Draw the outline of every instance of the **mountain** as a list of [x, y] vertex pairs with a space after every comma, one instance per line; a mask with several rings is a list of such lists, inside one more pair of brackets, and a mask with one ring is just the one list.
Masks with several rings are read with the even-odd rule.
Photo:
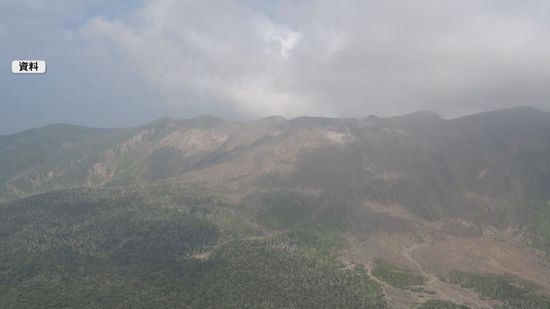
[[[123, 129], [97, 129], [57, 124], [0, 137], [0, 242], [3, 267], [0, 272], [0, 306], [11, 307], [23, 299], [27, 307], [38, 306], [55, 290], [70, 287], [60, 303], [50, 298], [48, 306], [150, 307], [183, 304], [193, 307], [314, 307], [315, 299], [329, 307], [451, 308], [448, 306], [538, 308], [550, 304], [550, 113], [525, 107], [483, 113], [449, 120], [425, 111], [387, 119], [373, 116], [355, 119], [270, 117], [251, 121], [234, 121], [208, 116], [185, 120], [163, 119], [139, 127]], [[122, 289], [124, 297], [116, 298], [110, 289]], [[138, 290], [150, 290], [150, 295], [141, 299]]]

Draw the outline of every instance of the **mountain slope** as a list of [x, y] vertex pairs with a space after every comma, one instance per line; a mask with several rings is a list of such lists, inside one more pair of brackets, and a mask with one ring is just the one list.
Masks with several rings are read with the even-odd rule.
[[[407, 275], [424, 278], [416, 287], [394, 286], [378, 278], [390, 307], [413, 307], [427, 300], [436, 305], [443, 300], [472, 307], [493, 307], [506, 302], [528, 302], [550, 291], [550, 271], [548, 257], [550, 246], [550, 113], [529, 108], [516, 108], [446, 120], [434, 114], [422, 112], [391, 118], [368, 117], [359, 119], [339, 119], [302, 117], [290, 120], [273, 117], [244, 122], [232, 121], [208, 116], [185, 120], [162, 119], [141, 127], [125, 129], [94, 129], [66, 126], [52, 126], [0, 137], [0, 196], [7, 202], [0, 219], [8, 222], [15, 218], [8, 215], [10, 209], [20, 209], [29, 227], [22, 231], [8, 224], [1, 236], [4, 245], [19, 233], [31, 239], [39, 235], [29, 233], [42, 224], [24, 213], [39, 211], [42, 203], [52, 206], [75, 202], [69, 192], [86, 197], [90, 188], [106, 198], [97, 203], [109, 211], [100, 219], [122, 224], [121, 235], [150, 234], [129, 229], [123, 215], [108, 213], [119, 205], [116, 190], [130, 190], [122, 206], [131, 201], [164, 211], [163, 205], [177, 205], [180, 197], [191, 194], [191, 205], [216, 204], [209, 214], [196, 213], [176, 221], [200, 223], [222, 232], [212, 240], [217, 246], [228, 241], [244, 241], [250, 253], [264, 250], [275, 259], [254, 266], [260, 268], [273, 267], [279, 258], [294, 263], [310, 250], [316, 252], [311, 262], [330, 256], [346, 264], [348, 268], [365, 267], [367, 277], [377, 265], [387, 265], [386, 273], [406, 281]], [[536, 286], [520, 293], [521, 299], [489, 299], [453, 279], [455, 273], [466, 274], [468, 286], [481, 288], [476, 281], [507, 287], [525, 281]], [[167, 247], [180, 246], [170, 242], [173, 233], [186, 233], [185, 229], [158, 222], [168, 234], [159, 234], [156, 239], [138, 238], [135, 246], [144, 252], [152, 250], [149, 243], [163, 238]], [[223, 270], [243, 262], [238, 255], [230, 262], [214, 252], [197, 250]], [[270, 242], [283, 236], [285, 249], [289, 242], [301, 253], [295, 258], [293, 251], [271, 252]], [[90, 239], [80, 239], [80, 229], [66, 228], [72, 242], [90, 245]], [[351, 281], [362, 280], [354, 273], [341, 275], [342, 289]], [[227, 287], [216, 286], [215, 292], [201, 292], [214, 301]], [[303, 269], [305, 277], [334, 269]], [[260, 277], [242, 277], [236, 268], [235, 280], [260, 280]], [[146, 222], [158, 215], [148, 209], [143, 218]], [[221, 279], [210, 273], [204, 274], [206, 282]], [[58, 218], [56, 222], [74, 222], [77, 217]], [[82, 187], [76, 191], [50, 191], [70, 187]], [[87, 214], [95, 221], [103, 212]], [[199, 243], [199, 249], [213, 244]], [[203, 306], [215, 305], [195, 300]]]
[[286, 308], [385, 308], [385, 302], [380, 288], [362, 269], [348, 269], [333, 257], [325, 256], [297, 246], [288, 237], [265, 235], [249, 229], [241, 223], [238, 217], [226, 212], [224, 206], [192, 192], [157, 191], [158, 188], [121, 188], [110, 190], [90, 190], [78, 189], [51, 192], [18, 200], [0, 207], [0, 308], [49, 308], [72, 307], [125, 308], [169, 308], [178, 307], [211, 308], [240, 308], [245, 307]]

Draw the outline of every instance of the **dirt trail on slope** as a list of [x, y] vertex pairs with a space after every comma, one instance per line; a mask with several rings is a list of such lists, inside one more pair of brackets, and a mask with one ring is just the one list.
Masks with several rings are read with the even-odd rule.
[[[465, 304], [473, 308], [494, 308], [497, 303], [480, 299], [480, 296], [475, 292], [442, 280], [434, 273], [425, 269], [419, 262], [414, 259], [414, 252], [427, 246], [431, 245], [431, 240], [426, 238], [419, 242], [406, 241], [398, 242], [390, 240], [382, 241], [385, 245], [393, 248], [382, 251], [377, 250], [378, 248], [368, 241], [360, 241], [352, 238], [348, 240], [350, 245], [348, 249], [343, 252], [343, 258], [346, 263], [355, 263], [364, 265], [369, 275], [382, 286], [388, 303], [388, 308], [415, 308], [420, 304], [432, 299], [440, 299], [450, 301], [459, 304]], [[384, 259], [386, 257], [394, 264], [407, 268], [424, 277], [426, 280], [423, 284], [407, 289], [396, 288], [380, 280], [373, 276], [371, 271], [374, 265], [374, 261], [378, 258]], [[393, 254], [387, 254], [390, 250]]]
[[347, 247], [340, 252], [344, 261], [349, 261], [353, 264], [361, 264], [367, 269], [372, 268], [376, 259], [384, 260], [404, 270], [412, 271], [425, 277], [425, 283], [408, 289], [398, 289], [382, 283], [391, 308], [414, 308], [419, 304], [432, 299], [440, 299], [467, 305], [473, 308], [494, 308], [499, 306], [499, 301], [481, 299], [477, 292], [464, 288], [441, 279], [452, 271], [457, 271], [473, 273], [512, 274], [545, 287], [546, 291], [550, 291], [550, 265], [529, 249], [510, 242], [497, 240], [486, 227], [465, 220], [448, 218], [437, 221], [429, 221], [419, 217], [399, 205], [367, 202], [358, 212], [357, 217], [373, 217], [377, 218], [366, 223], [358, 220], [353, 221], [354, 225], [346, 235]]
[[411, 253], [415, 250], [426, 246], [429, 245], [429, 242], [425, 242], [421, 243], [417, 243], [411, 246], [404, 246], [401, 252], [403, 257], [404, 257], [415, 267], [417, 272], [419, 273], [428, 280], [424, 284], [428, 284], [439, 281], [440, 280], [437, 276], [431, 273], [424, 271], [422, 265], [412, 258]]
[[424, 240], [423, 242], [414, 244], [411, 246], [404, 246], [401, 252], [403, 257], [407, 259], [426, 280], [423, 285], [427, 289], [431, 290], [435, 292], [433, 299], [437, 299], [438, 298], [448, 300], [460, 304], [466, 304], [475, 308], [491, 308], [495, 305], [481, 299], [477, 293], [469, 290], [441, 280], [436, 274], [425, 271], [421, 264], [416, 261], [412, 256], [412, 253], [416, 250], [431, 244], [431, 242]]

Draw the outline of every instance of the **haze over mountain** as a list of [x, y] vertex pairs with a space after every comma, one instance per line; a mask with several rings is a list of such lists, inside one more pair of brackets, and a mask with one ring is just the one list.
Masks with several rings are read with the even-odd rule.
[[[546, 0], [500, 1], [424, 0], [420, 3], [407, 0], [376, 1], [372, 0], [347, 0], [338, 3], [331, 0], [180, 0], [55, 0], [2, 0], [0, 14], [0, 45], [7, 47], [0, 49], [0, 135], [53, 123], [73, 123], [97, 127], [135, 126], [166, 115], [177, 118], [188, 118], [203, 114], [210, 114], [239, 119], [250, 119], [276, 114], [291, 118], [303, 115], [333, 117], [353, 117], [370, 113], [387, 117], [423, 110], [435, 111], [447, 118], [485, 111], [524, 105], [550, 110], [548, 81], [550, 77], [550, 3]], [[15, 59], [38, 59], [47, 60], [48, 74], [32, 77], [12, 74], [9, 64]]]
[[[550, 113], [523, 106], [446, 120], [434, 113], [420, 112], [389, 118], [370, 116], [363, 118], [268, 117], [250, 121], [235, 121], [209, 116], [185, 120], [163, 119], [138, 127], [118, 129], [99, 129], [65, 125], [52, 125], [0, 137], [0, 248], [4, 267], [0, 269], [0, 305], [8, 307], [23, 299], [28, 306], [39, 306], [49, 293], [59, 293], [62, 287], [73, 286], [68, 293], [48, 305], [145, 306], [184, 304], [194, 307], [240, 307], [253, 297], [255, 284], [264, 287], [250, 304], [255, 307], [312, 307], [314, 297], [325, 295], [328, 307], [370, 307], [413, 308], [424, 303], [425, 308], [449, 308], [449, 302], [474, 308], [542, 308], [550, 303]], [[107, 280], [120, 289], [120, 297], [94, 288]], [[283, 277], [296, 293], [283, 297], [286, 286], [270, 286]], [[153, 295], [146, 301], [133, 298], [143, 288]], [[252, 264], [250, 274], [241, 274], [241, 265]], [[291, 281], [286, 266], [299, 269]], [[155, 266], [155, 258], [164, 261]]]

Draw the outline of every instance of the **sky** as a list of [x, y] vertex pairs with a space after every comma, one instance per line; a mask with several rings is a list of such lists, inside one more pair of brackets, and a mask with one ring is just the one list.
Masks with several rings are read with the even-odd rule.
[[[98, 127], [136, 126], [161, 117], [186, 118], [209, 114], [236, 119], [249, 119], [280, 114], [289, 118], [300, 116], [355, 117], [400, 115], [420, 110], [436, 112], [448, 118], [484, 111], [517, 106], [530, 106], [550, 111], [550, 0], [384, 0], [120, 0], [0, 0], [0, 135], [54, 123], [67, 123]], [[42, 59], [47, 61], [49, 71], [42, 75], [11, 74], [11, 61], [17, 59]]]

